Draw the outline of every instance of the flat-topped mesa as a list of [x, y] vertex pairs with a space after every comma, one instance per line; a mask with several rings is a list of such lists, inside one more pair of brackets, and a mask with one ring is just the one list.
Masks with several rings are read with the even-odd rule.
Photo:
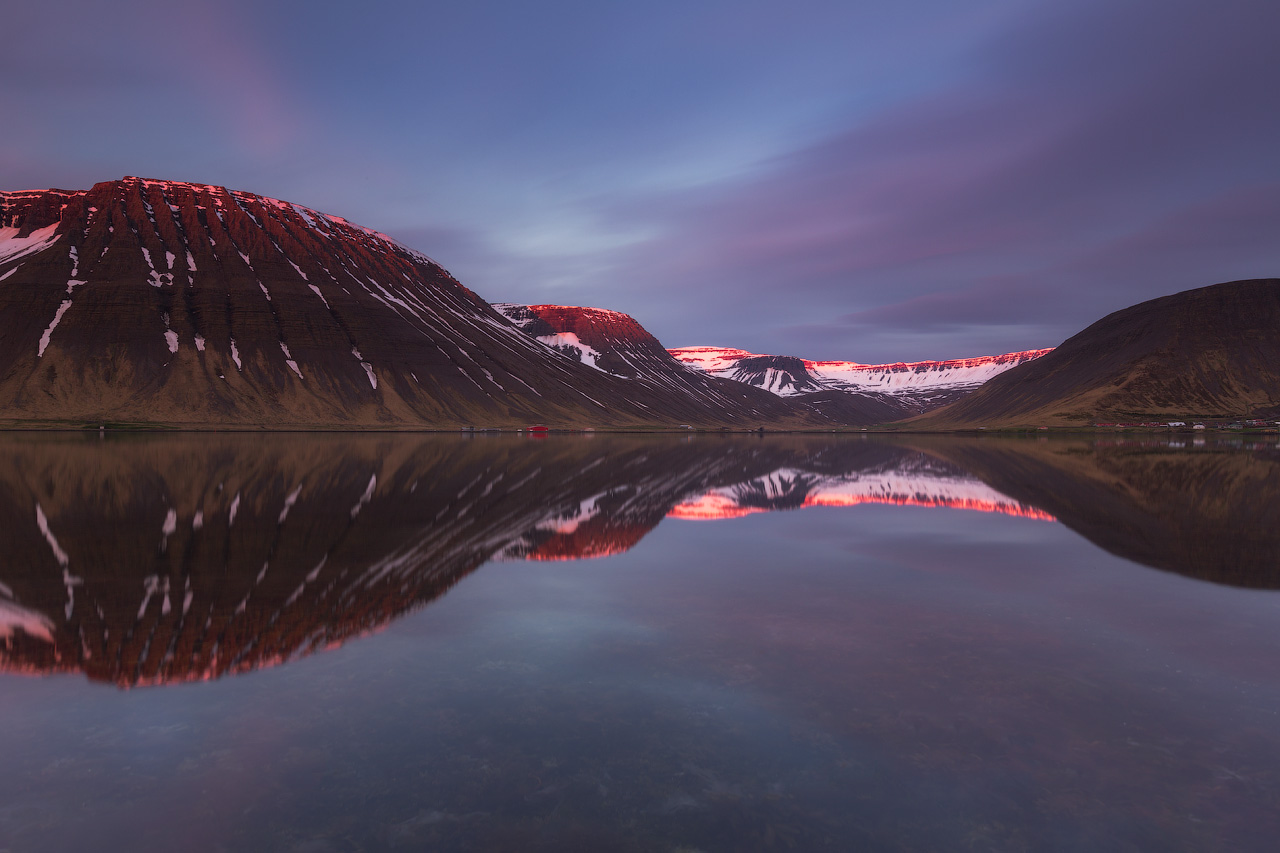
[[[538, 421], [552, 425], [668, 425], [743, 426], [814, 423], [821, 416], [753, 394], [690, 395], [688, 386], [635, 387], [617, 376], [643, 352], [666, 354], [656, 342], [638, 341], [627, 359], [586, 366], [561, 357], [520, 331], [430, 258], [372, 229], [300, 205], [212, 185], [129, 177], [81, 191], [35, 190], [0, 194], [0, 418], [9, 423], [71, 423], [135, 422], [193, 426], [228, 425], [327, 427], [516, 426]], [[636, 333], [612, 320], [611, 340]]]
[[819, 361], [786, 356], [759, 355], [740, 349], [699, 346], [671, 349], [671, 354], [682, 362], [709, 373], [760, 387], [782, 396], [801, 396], [826, 391], [837, 391], [893, 398], [919, 411], [943, 405], [980, 386], [995, 375], [1050, 353], [1052, 348], [952, 360], [866, 364], [849, 361]]

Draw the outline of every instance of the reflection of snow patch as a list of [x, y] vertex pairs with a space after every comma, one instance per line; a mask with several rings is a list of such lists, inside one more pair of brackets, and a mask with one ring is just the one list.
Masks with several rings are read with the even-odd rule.
[[60, 566], [65, 567], [69, 564], [69, 559], [67, 554], [60, 546], [57, 539], [51, 531], [41, 505], [37, 501], [36, 510], [36, 516], [38, 528], [49, 545]]
[[353, 520], [358, 516], [363, 507], [368, 504], [372, 497], [377, 483], [377, 479], [376, 474], [373, 474], [364, 492], [355, 506], [353, 506], [350, 512], [350, 516]]
[[11, 639], [17, 629], [30, 637], [40, 639], [50, 644], [54, 642], [52, 634], [54, 626], [51, 620], [43, 614], [23, 607], [12, 601], [0, 597], [0, 639]]
[[286, 498], [283, 508], [278, 519], [278, 523], [282, 524], [286, 519], [290, 510], [297, 500], [302, 488], [300, 483]]

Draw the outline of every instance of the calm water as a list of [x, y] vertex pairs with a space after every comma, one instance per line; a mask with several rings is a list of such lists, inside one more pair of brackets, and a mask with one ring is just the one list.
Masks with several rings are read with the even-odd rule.
[[1280, 459], [1274, 436], [1260, 441], [1090, 442], [792, 437], [589, 438], [226, 436], [0, 438], [0, 850], [154, 850], [1273, 850], [1280, 831]]

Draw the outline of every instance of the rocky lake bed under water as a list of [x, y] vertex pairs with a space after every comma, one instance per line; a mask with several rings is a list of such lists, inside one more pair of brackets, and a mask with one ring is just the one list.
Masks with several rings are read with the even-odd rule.
[[210, 850], [1270, 850], [1280, 829], [1280, 452], [1273, 436], [1256, 442], [843, 436], [665, 436], [237, 435], [89, 436], [11, 433], [0, 438], [0, 758], [0, 850]]

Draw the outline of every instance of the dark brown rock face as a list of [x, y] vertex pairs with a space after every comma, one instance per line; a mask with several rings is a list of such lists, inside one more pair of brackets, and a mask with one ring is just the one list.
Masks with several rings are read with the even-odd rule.
[[152, 422], [178, 425], [351, 426], [433, 426], [547, 424], [656, 424], [749, 425], [761, 419], [796, 419], [793, 408], [728, 398], [698, 399], [669, 388], [641, 387], [558, 355], [519, 331], [434, 261], [366, 228], [286, 202], [205, 185], [127, 178], [80, 192], [49, 190], [0, 194], [0, 419], [12, 423]]
[[1201, 417], [1238, 417], [1273, 411], [1280, 405], [1280, 278], [1223, 283], [1155, 299], [1111, 314], [1071, 338], [1049, 354], [998, 375], [961, 401], [915, 420], [920, 426], [946, 426], [1087, 423], [1100, 419], [1119, 420]]

